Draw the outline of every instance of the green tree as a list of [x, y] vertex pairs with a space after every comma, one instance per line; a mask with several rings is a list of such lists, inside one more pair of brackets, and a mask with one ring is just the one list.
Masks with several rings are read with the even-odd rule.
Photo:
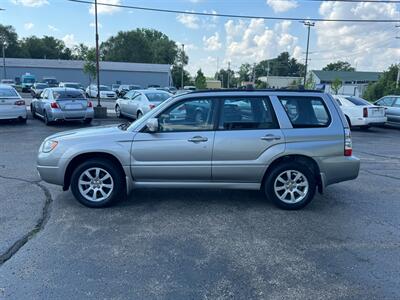
[[305, 67], [304, 65], [300, 63], [294, 58], [290, 58], [289, 53], [287, 52], [282, 52], [278, 57], [271, 59], [262, 61], [257, 64], [255, 69], [256, 77], [257, 78], [261, 76], [267, 76], [267, 74], [271, 76], [294, 76], [298, 77], [303, 76]]
[[41, 59], [39, 58], [52, 59], [72, 59], [72, 54], [71, 49], [68, 48], [63, 41], [50, 36], [45, 36], [41, 38], [34, 36], [24, 38], [20, 43], [20, 46], [24, 57]]
[[195, 80], [195, 85], [197, 89], [206, 89], [207, 85], [206, 82], [206, 78], [200, 68], [197, 72], [197, 74]]
[[233, 70], [229, 70], [221, 69], [217, 72], [216, 73], [214, 78], [217, 80], [220, 80], [223, 88], [228, 88], [228, 77], [229, 79], [229, 86], [230, 88], [237, 87], [238, 82], [238, 78], [235, 76], [235, 72]]
[[340, 79], [338, 78], [336, 78], [331, 84], [331, 88], [335, 94], [338, 94], [339, 89], [342, 87], [342, 83]]
[[95, 79], [97, 78], [96, 65], [96, 52], [95, 48], [89, 48], [84, 58], [85, 60], [85, 62], [83, 68], [83, 72], [89, 76], [89, 79], [90, 83]]
[[355, 68], [351, 66], [351, 64], [345, 61], [340, 61], [339, 59], [339, 61], [332, 63], [330, 63], [321, 70], [328, 71], [355, 71]]
[[75, 45], [72, 49], [72, 55], [73, 59], [78, 60], [86, 60], [86, 58], [90, 49], [89, 47], [82, 43], [81, 43], [77, 45]]
[[[307, 78], [305, 86], [306, 89], [315, 89], [315, 84], [313, 74], [314, 73], [310, 72], [307, 77]], [[339, 81], [341, 87], [341, 83], [339, 79]], [[299, 86], [301, 84], [300, 82]], [[340, 90], [340, 87], [339, 88]], [[336, 93], [337, 95], [337, 92]]]
[[369, 84], [366, 90], [362, 96], [366, 99], [372, 101], [376, 100], [386, 95], [393, 94], [400, 94], [400, 87], [396, 87], [396, 82], [399, 69], [399, 65], [391, 65], [388, 70], [387, 70], [382, 74], [377, 82]]
[[23, 55], [19, 42], [17, 33], [15, 31], [14, 27], [10, 26], [5, 26], [0, 24], [0, 41], [2, 42], [6, 42], [5, 55], [7, 57], [15, 57], [13, 58], [23, 57]]
[[[171, 75], [173, 83], [174, 86], [179, 89], [180, 87], [181, 89], [181, 83], [182, 69], [180, 65], [174, 64], [172, 67], [171, 71]], [[193, 85], [193, 81], [192, 80], [189, 72], [185, 70], [184, 69], [183, 76], [183, 84], [184, 86], [189, 85]]]
[[100, 47], [103, 59], [109, 61], [119, 61], [128, 62], [147, 63], [174, 64], [178, 52], [176, 43], [168, 38], [165, 34], [156, 30], [148, 29], [138, 29], [130, 31], [121, 31], [115, 36], [110, 37], [107, 41], [103, 42]]
[[240, 83], [246, 81], [250, 81], [252, 76], [253, 67], [248, 63], [245, 63], [241, 65], [238, 73], [239, 77], [239, 81]]

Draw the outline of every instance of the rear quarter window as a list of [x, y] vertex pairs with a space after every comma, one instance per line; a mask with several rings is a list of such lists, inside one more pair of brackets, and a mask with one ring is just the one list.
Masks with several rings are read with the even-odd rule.
[[319, 97], [295, 96], [282, 96], [278, 98], [283, 106], [292, 124], [293, 128], [309, 128], [328, 127], [331, 121], [330, 115], [323, 99]]
[[0, 91], [0, 98], [14, 97], [18, 97], [18, 96], [17, 92], [13, 89], [9, 88], [1, 88]]

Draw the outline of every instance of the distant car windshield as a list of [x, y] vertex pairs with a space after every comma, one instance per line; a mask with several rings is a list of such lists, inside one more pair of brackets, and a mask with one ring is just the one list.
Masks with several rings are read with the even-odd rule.
[[1, 82], [5, 84], [12, 84], [15, 82], [12, 80], [3, 79]]
[[80, 85], [78, 84], [71, 83], [68, 83], [64, 84], [65, 87], [79, 89], [80, 87]]
[[61, 91], [55, 91], [54, 93], [54, 97], [56, 100], [59, 99], [71, 99], [84, 98], [84, 96], [81, 91], [75, 90], [68, 90], [64, 91], [60, 90]]
[[130, 85], [129, 88], [129, 90], [136, 90], [141, 89], [141, 87], [137, 85]]
[[34, 83], [35, 81], [35, 79], [31, 78], [24, 78], [23, 81], [23, 83]]
[[18, 97], [18, 95], [14, 89], [8, 88], [0, 88], [0, 98], [17, 97]]
[[152, 102], [162, 102], [166, 100], [172, 96], [168, 93], [164, 92], [153, 92], [151, 93], [147, 93], [145, 94], [149, 101]]
[[53, 78], [47, 78], [42, 81], [44, 81], [50, 84], [56, 84], [57, 82], [57, 80]]
[[48, 85], [46, 84], [36, 84], [35, 88], [36, 87], [38, 89], [44, 89], [48, 87]]
[[345, 97], [346, 99], [355, 105], [360, 106], [371, 105], [371, 103], [366, 100], [363, 99], [358, 97]]
[[111, 91], [111, 89], [107, 86], [100, 86], [100, 91]]

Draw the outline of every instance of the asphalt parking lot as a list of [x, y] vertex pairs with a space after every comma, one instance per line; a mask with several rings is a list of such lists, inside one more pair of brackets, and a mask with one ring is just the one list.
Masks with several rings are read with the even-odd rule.
[[[353, 131], [354, 154], [362, 159], [360, 175], [357, 180], [330, 186], [324, 195], [318, 195], [310, 205], [301, 211], [285, 211], [277, 209], [258, 192], [238, 191], [146, 190], [136, 192], [126, 201], [108, 209], [89, 209], [76, 202], [70, 191], [62, 192], [61, 188], [42, 183], [36, 172], [35, 161], [38, 148], [43, 138], [55, 132], [83, 126], [78, 123], [46, 127], [41, 121], [29, 119], [27, 125], [4, 123], [0, 124], [0, 279], [0, 299], [80, 299], [84, 298], [103, 299], [365, 299], [400, 299], [400, 263], [400, 129], [374, 128], [367, 131]], [[115, 119], [93, 121], [92, 126], [114, 123]]]

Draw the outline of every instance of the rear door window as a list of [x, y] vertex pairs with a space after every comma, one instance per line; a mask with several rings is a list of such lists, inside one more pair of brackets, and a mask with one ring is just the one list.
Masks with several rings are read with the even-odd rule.
[[395, 99], [392, 97], [385, 97], [383, 98], [377, 102], [379, 104], [377, 105], [386, 106], [392, 106], [394, 102]]
[[318, 97], [296, 96], [282, 96], [278, 98], [283, 106], [292, 124], [293, 128], [304, 128], [325, 127], [329, 126], [331, 119], [327, 108], [322, 98]]
[[395, 103], [394, 101], [393, 107], [400, 107], [400, 98], [396, 98]]
[[263, 129], [277, 129], [279, 126], [271, 105], [269, 99], [265, 98], [256, 98], [236, 98], [224, 100], [221, 115], [219, 127], [220, 130], [240, 130]]
[[0, 91], [0, 98], [7, 98], [12, 97], [10, 98], [18, 97], [18, 95], [14, 89], [8, 88], [1, 88]]

